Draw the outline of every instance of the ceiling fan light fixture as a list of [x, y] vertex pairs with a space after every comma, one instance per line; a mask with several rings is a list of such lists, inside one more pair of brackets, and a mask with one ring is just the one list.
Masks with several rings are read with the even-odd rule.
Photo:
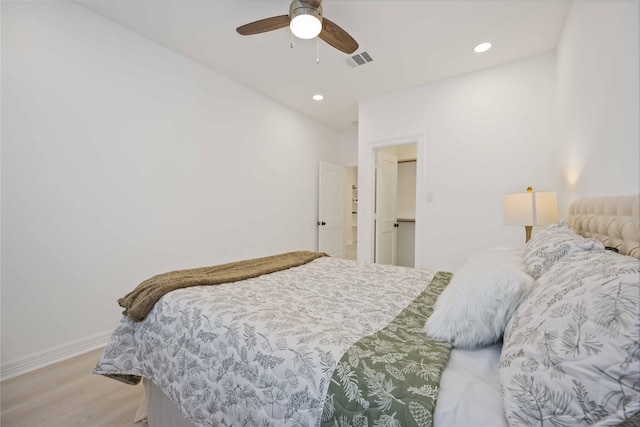
[[309, 4], [302, 1], [295, 1], [291, 4], [290, 11], [290, 29], [295, 36], [301, 39], [311, 39], [318, 36], [322, 29], [322, 20], [321, 7], [315, 8], [311, 7]]

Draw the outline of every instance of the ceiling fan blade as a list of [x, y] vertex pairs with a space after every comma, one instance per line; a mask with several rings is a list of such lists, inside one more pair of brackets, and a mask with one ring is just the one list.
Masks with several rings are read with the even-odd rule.
[[322, 30], [319, 35], [320, 38], [335, 48], [345, 53], [350, 54], [356, 51], [359, 46], [355, 39], [339, 26], [323, 16], [323, 23]]
[[281, 15], [260, 20], [243, 25], [237, 28], [236, 30], [239, 34], [244, 35], [251, 35], [270, 31], [275, 30], [289, 26], [290, 20], [289, 15]]

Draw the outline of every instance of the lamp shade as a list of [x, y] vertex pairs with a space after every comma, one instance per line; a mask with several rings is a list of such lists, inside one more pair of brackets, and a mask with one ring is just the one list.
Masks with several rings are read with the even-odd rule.
[[557, 197], [555, 192], [534, 192], [508, 194], [504, 196], [504, 225], [535, 226], [539, 226], [552, 224], [558, 220], [558, 216]]

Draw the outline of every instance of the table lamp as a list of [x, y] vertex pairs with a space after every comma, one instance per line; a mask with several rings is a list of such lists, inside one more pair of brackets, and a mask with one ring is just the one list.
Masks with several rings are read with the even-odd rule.
[[512, 225], [525, 226], [526, 242], [530, 240], [533, 226], [537, 226], [550, 225], [558, 220], [558, 213], [556, 192], [535, 192], [530, 186], [525, 193], [513, 193], [505, 195], [503, 207], [504, 215], [504, 225]]

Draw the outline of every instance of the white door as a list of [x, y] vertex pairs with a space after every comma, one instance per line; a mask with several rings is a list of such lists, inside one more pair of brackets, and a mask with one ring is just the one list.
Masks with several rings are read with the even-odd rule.
[[343, 166], [338, 165], [325, 162], [320, 162], [319, 169], [319, 204], [318, 227], [318, 251], [326, 253], [331, 256], [338, 257], [344, 257], [344, 244], [343, 240], [344, 234], [344, 183], [345, 171]]
[[376, 181], [375, 226], [375, 263], [395, 265], [396, 261], [397, 225], [396, 207], [397, 201], [397, 183], [398, 167], [397, 156], [383, 151], [378, 151], [376, 158]]

